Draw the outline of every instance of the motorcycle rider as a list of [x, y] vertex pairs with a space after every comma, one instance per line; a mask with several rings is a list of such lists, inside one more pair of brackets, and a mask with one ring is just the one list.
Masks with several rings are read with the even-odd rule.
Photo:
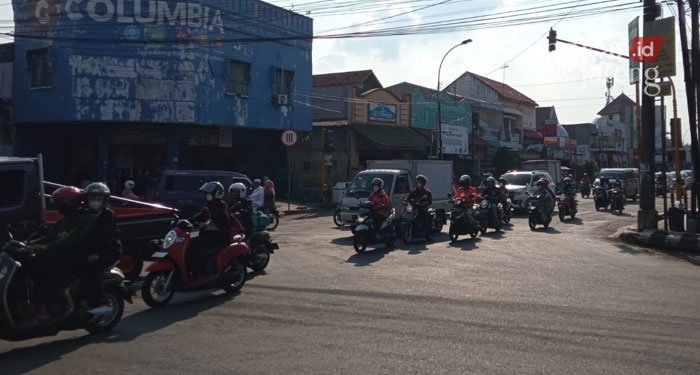
[[222, 200], [224, 196], [224, 186], [219, 182], [209, 182], [202, 185], [199, 190], [205, 193], [207, 202], [205, 207], [196, 215], [191, 220], [200, 223], [200, 228], [199, 236], [193, 239], [191, 243], [191, 249], [188, 253], [189, 260], [188, 264], [195, 274], [203, 274], [207, 271], [205, 261], [210, 254], [211, 255], [219, 250], [230, 241], [230, 221], [226, 203]]
[[384, 182], [381, 178], [375, 177], [372, 181], [372, 193], [368, 196], [368, 201], [373, 202], [371, 217], [374, 224], [375, 237], [379, 237], [379, 230], [381, 225], [388, 216], [389, 212], [389, 197], [383, 189]]
[[562, 193], [568, 198], [572, 208], [576, 206], [576, 187], [571, 177], [567, 177], [563, 180], [562, 189]]
[[251, 202], [245, 198], [246, 191], [247, 189], [243, 183], [234, 183], [230, 185], [228, 190], [229, 194], [229, 213], [238, 219], [243, 227], [242, 229], [246, 236], [249, 236], [253, 226], [252, 215], [253, 211], [253, 207]]
[[586, 185], [590, 185], [590, 180], [587, 173], [584, 173], [582, 178], [580, 182], [580, 183]]
[[122, 197], [127, 199], [134, 200], [140, 200], [141, 198], [134, 193], [135, 184], [133, 180], [127, 180], [124, 185], [124, 189], [122, 191]]
[[483, 174], [481, 182], [478, 188], [478, 190], [481, 190], [486, 188], [488, 184], [487, 183], [488, 178], [493, 177], [493, 174], [489, 172]]
[[535, 196], [539, 195], [544, 200], [542, 204], [537, 208], [541, 216], [545, 221], [552, 220], [550, 215], [553, 210], [554, 200], [551, 191], [548, 187], [548, 179], [542, 178], [536, 182], [537, 190], [531, 196]]
[[122, 247], [120, 239], [120, 231], [117, 225], [115, 212], [109, 207], [110, 190], [105, 184], [97, 182], [89, 184], [85, 189], [85, 199], [89, 212], [93, 215], [94, 219], [89, 249], [85, 259], [87, 267], [84, 273], [84, 291], [88, 294], [90, 307], [95, 307], [103, 296], [102, 279], [105, 272], [119, 261], [122, 253]]
[[473, 209], [475, 201], [477, 197], [477, 191], [475, 187], [471, 186], [471, 177], [468, 175], [462, 175], [459, 180], [459, 187], [456, 194], [455, 193], [454, 199], [461, 199], [462, 201], [461, 205], [465, 208], [466, 212], [467, 219], [471, 227], [476, 227], [477, 225], [476, 221], [473, 216], [474, 209]]
[[489, 211], [489, 215], [496, 228], [500, 228], [506, 224], [502, 221], [498, 214], [498, 204], [503, 201], [503, 193], [501, 189], [496, 186], [496, 179], [493, 177], [488, 177], [486, 180], [486, 187], [481, 193], [482, 199], [488, 200], [491, 204]]
[[408, 201], [415, 201], [418, 205], [415, 207], [418, 208], [418, 220], [423, 222], [423, 231], [426, 233], [432, 229], [432, 223], [429, 215], [428, 214], [428, 209], [432, 203], [432, 192], [426, 187], [427, 179], [424, 175], [418, 175], [416, 178], [416, 188], [411, 191], [408, 197]]
[[499, 189], [502, 191], [503, 195], [503, 200], [502, 202], [504, 209], [509, 209], [508, 205], [509, 191], [506, 187], [508, 183], [506, 179], [502, 176], [498, 179]]

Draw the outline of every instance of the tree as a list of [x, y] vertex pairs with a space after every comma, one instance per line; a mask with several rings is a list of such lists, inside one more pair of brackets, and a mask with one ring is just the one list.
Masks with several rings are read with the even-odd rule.
[[587, 173], [590, 177], [594, 176], [599, 170], [598, 163], [594, 160], [589, 160], [579, 164], [579, 168], [584, 172], [582, 173]]

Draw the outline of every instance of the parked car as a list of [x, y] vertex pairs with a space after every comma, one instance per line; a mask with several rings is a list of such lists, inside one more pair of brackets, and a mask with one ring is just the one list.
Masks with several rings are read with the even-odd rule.
[[693, 183], [694, 179], [692, 170], [682, 170], [681, 172], [681, 176], [683, 179], [685, 186], [689, 186]]
[[628, 168], [609, 168], [607, 169], [602, 169], [594, 182], [594, 186], [600, 186], [600, 177], [607, 177], [611, 184], [620, 183], [624, 198], [636, 201], [639, 193], [639, 181], [636, 169]]
[[[529, 195], [537, 190], [536, 182], [542, 178], [545, 178], [551, 181], [553, 181], [551, 175], [547, 171], [541, 170], [535, 171], [510, 171], [502, 176], [508, 181], [507, 187], [509, 191], [509, 195], [514, 209], [527, 210], [527, 199]], [[556, 191], [556, 185], [552, 182], [551, 182], [549, 187], [552, 191]]]
[[198, 189], [205, 183], [212, 181], [217, 181], [223, 184], [226, 190], [231, 183], [241, 182], [249, 189], [252, 184], [251, 180], [244, 174], [238, 172], [210, 170], [165, 170], [162, 175], [156, 189], [149, 194], [149, 198], [166, 206], [173, 207], [179, 209], [181, 218], [186, 218], [194, 214], [206, 204], [204, 196]]

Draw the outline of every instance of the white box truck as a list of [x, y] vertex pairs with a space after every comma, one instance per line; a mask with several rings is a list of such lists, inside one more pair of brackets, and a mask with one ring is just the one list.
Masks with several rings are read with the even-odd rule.
[[560, 186], [562, 181], [561, 162], [560, 160], [528, 160], [522, 162], [522, 170], [525, 171], [541, 171], [539, 170], [547, 171], [552, 178], [555, 185]]
[[384, 188], [389, 195], [390, 206], [396, 209], [398, 216], [402, 213], [404, 207], [402, 203], [407, 197], [411, 190], [415, 188], [415, 176], [422, 174], [428, 179], [427, 187], [431, 190], [433, 198], [432, 207], [438, 211], [438, 216], [444, 218], [444, 213], [451, 209], [450, 196], [452, 192], [452, 161], [428, 160], [369, 160], [367, 164], [367, 169], [358, 173], [353, 179], [342, 198], [340, 216], [344, 223], [354, 223], [357, 218], [357, 208], [361, 202], [366, 201], [371, 191], [371, 181], [375, 176], [383, 179], [385, 184]]

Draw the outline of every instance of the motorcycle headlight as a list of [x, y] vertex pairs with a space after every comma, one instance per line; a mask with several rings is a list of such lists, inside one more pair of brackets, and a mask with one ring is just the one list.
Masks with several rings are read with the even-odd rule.
[[559, 198], [561, 200], [559, 201], [564, 201], [566, 200], [566, 196], [563, 194], [561, 194]]
[[364, 222], [365, 220], [365, 218], [364, 217], [360, 217], [357, 219], [357, 223], [360, 224]]
[[177, 234], [175, 231], [171, 230], [166, 235], [163, 241], [162, 247], [163, 249], [167, 249], [173, 245], [176, 242], [177, 238]]
[[409, 204], [408, 206], [407, 204], [406, 211], [408, 213], [414, 212], [413, 211], [413, 205]]
[[483, 208], [488, 208], [489, 203], [487, 202], [489, 201], [484, 200], [480, 203], [480, 207]]

